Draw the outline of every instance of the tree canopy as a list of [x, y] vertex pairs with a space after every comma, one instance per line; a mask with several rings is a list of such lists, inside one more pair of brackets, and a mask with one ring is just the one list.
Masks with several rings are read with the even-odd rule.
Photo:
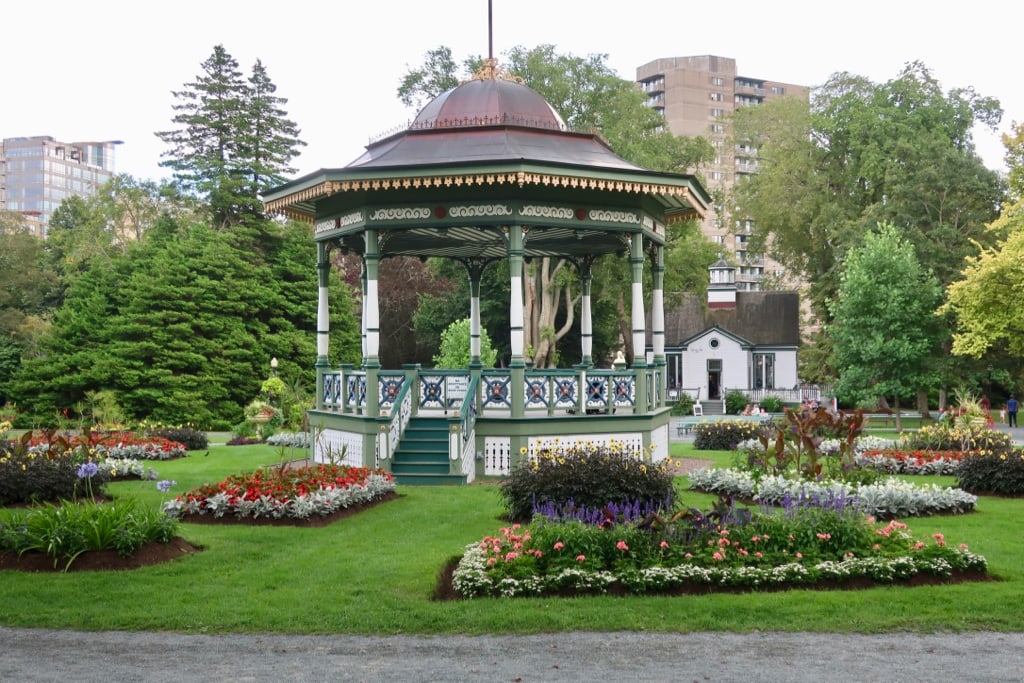
[[832, 341], [836, 367], [839, 373], [836, 390], [838, 396], [848, 401], [859, 403], [887, 396], [894, 396], [898, 413], [900, 399], [914, 394], [919, 388], [929, 386], [939, 378], [929, 361], [941, 343], [941, 330], [935, 311], [941, 299], [941, 290], [935, 278], [920, 265], [913, 247], [893, 224], [879, 224], [877, 230], [867, 233], [862, 244], [849, 252], [841, 275], [837, 298], [828, 304], [834, 320], [826, 330]]

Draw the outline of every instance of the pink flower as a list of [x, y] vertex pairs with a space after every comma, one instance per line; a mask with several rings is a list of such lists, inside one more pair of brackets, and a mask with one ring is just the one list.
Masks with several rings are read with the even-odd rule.
[[493, 566], [496, 562], [497, 561], [495, 557], [490, 557], [487, 561], [487, 565], [489, 566]]
[[521, 553], [515, 552], [510, 552], [505, 555], [504, 559], [506, 562], [510, 562], [519, 557]]
[[958, 547], [962, 550], [968, 550], [968, 545], [964, 543], [961, 543]]
[[803, 557], [802, 553], [798, 552], [794, 556], [798, 559], [802, 559]]
[[760, 552], [760, 551], [756, 551], [758, 552], [755, 552], [755, 557], [759, 558], [763, 558], [763, 553]]
[[816, 535], [818, 539], [823, 540], [830, 540], [831, 536], [829, 533], [817, 533]]
[[751, 539], [751, 541], [755, 543], [760, 542], [761, 538], [758, 536], [753, 536]]
[[691, 553], [687, 552], [684, 556], [685, 558], [689, 559], [693, 557]]
[[564, 544], [560, 540], [553, 545], [554, 550], [560, 550], [564, 548]]
[[629, 549], [628, 545], [622, 540], [619, 540], [615, 547], [621, 551], [628, 551]]
[[722, 554], [717, 552], [713, 554], [713, 559], [718, 560], [723, 560], [724, 558]]
[[665, 541], [664, 540], [660, 542], [660, 547], [664, 549], [665, 549], [669, 548], [669, 544]]
[[912, 546], [912, 549], [917, 550], [923, 549], [926, 545], [924, 543], [919, 541]]
[[880, 546], [879, 544], [875, 544], [872, 546], [872, 550], [878, 551], [879, 549], [880, 551]]
[[575, 557], [577, 562], [584, 562], [586, 558], [585, 555], [581, 554]]

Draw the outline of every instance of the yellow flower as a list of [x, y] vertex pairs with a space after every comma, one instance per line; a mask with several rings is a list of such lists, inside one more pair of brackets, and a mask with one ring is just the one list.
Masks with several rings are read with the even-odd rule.
[[520, 452], [520, 454], [525, 455], [527, 452], [527, 448], [525, 447], [521, 447]]
[[111, 477], [113, 477], [117, 476], [117, 472], [116, 468], [112, 468], [110, 474]]

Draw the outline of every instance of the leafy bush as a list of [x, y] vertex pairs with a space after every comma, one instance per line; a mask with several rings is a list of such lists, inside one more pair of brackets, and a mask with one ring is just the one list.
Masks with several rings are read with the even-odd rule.
[[501, 484], [501, 494], [510, 519], [519, 520], [528, 519], [533, 515], [535, 507], [549, 503], [558, 506], [572, 505], [582, 508], [600, 508], [612, 503], [619, 505], [656, 503], [669, 510], [673, 502], [673, 475], [665, 466], [648, 464], [640, 454], [626, 453], [614, 444], [610, 446], [571, 447], [542, 450], [534, 459], [520, 463]]
[[189, 451], [205, 450], [209, 447], [206, 433], [190, 426], [179, 427], [161, 426], [155, 426], [146, 428], [146, 435], [161, 437], [171, 441], [181, 443]]
[[[89, 452], [86, 446], [72, 447], [66, 438], [50, 434], [51, 440], [43, 445], [29, 446], [30, 434], [26, 433], [20, 440], [0, 450], [0, 505], [22, 504], [35, 502], [69, 500], [89, 495], [103, 495], [103, 486], [109, 479], [109, 474], [98, 470], [89, 460]], [[81, 469], [86, 463], [93, 467]]]
[[1012, 496], [1024, 494], [1024, 450], [1011, 450], [1010, 453], [974, 453], [962, 459], [956, 472], [957, 486], [966, 490], [981, 493]]
[[751, 402], [744, 392], [736, 390], [728, 391], [725, 397], [725, 407], [727, 414], [734, 415], [742, 413], [744, 408]]
[[682, 392], [670, 410], [670, 414], [674, 416], [690, 415], [696, 402], [688, 393]]
[[760, 402], [760, 407], [764, 409], [766, 412], [773, 413], [782, 413], [784, 408], [784, 402], [780, 397], [773, 395], [767, 395], [762, 398]]
[[694, 448], [698, 450], [734, 450], [739, 443], [751, 439], [759, 438], [764, 432], [761, 424], [755, 422], [743, 420], [721, 420], [715, 421], [702, 422], [696, 425], [695, 430]]

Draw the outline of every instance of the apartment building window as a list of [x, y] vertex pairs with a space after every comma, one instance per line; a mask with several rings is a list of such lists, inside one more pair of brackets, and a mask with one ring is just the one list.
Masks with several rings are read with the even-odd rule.
[[724, 244], [724, 236], [722, 235], [712, 235], [711, 238], [712, 243], [719, 244]]
[[712, 108], [710, 111], [711, 116], [717, 118], [721, 117], [725, 115], [725, 110], [720, 108]]
[[771, 86], [770, 90], [773, 95], [785, 95], [785, 88], [781, 86]]
[[737, 234], [735, 237], [737, 245], [744, 244], [748, 241], [748, 236], [744, 234]]
[[721, 77], [711, 77], [711, 84], [714, 86], [725, 86], [725, 79]]
[[710, 174], [710, 180], [725, 180], [726, 176], [726, 173], [721, 171], [712, 171]]
[[724, 101], [724, 95], [719, 92], [713, 92], [709, 94], [712, 101], [720, 102]]
[[725, 125], [721, 123], [713, 123], [710, 128], [712, 133], [725, 133]]

